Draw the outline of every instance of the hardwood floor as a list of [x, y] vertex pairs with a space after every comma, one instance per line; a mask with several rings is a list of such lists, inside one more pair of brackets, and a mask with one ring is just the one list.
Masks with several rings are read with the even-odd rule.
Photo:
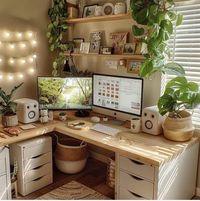
[[28, 195], [24, 197], [20, 197], [17, 199], [24, 200], [31, 200], [36, 199], [42, 195], [47, 193], [54, 189], [59, 187], [73, 180], [77, 181], [89, 187], [106, 196], [112, 199], [114, 199], [114, 189], [111, 188], [106, 185], [106, 174], [107, 168], [106, 164], [103, 163], [94, 159], [89, 158], [86, 167], [81, 173], [75, 175], [71, 175], [65, 174], [61, 172], [54, 167], [54, 181], [52, 184], [45, 187]]

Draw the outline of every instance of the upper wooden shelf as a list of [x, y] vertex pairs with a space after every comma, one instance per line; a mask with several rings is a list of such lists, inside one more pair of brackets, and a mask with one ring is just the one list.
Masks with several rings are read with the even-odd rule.
[[111, 15], [103, 16], [93, 17], [81, 18], [69, 19], [68, 18], [67, 23], [71, 24], [82, 23], [93, 22], [108, 21], [118, 20], [131, 19], [131, 18], [130, 14], [121, 14], [117, 15]]
[[87, 53], [89, 54], [76, 53], [68, 54], [70, 53], [66, 53], [64, 54], [68, 56], [72, 55], [70, 56], [80, 57], [89, 56], [104, 57], [117, 58], [132, 59], [138, 60], [142, 60], [144, 59], [143, 55], [133, 55], [119, 54], [120, 55], [116, 54], [107, 55], [105, 54], [101, 54]]

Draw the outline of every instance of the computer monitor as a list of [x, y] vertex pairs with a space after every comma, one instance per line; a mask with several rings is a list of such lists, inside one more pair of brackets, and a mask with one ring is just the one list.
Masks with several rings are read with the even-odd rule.
[[141, 116], [142, 112], [143, 94], [143, 79], [141, 78], [117, 76], [104, 75], [98, 74], [93, 74], [93, 110], [97, 112], [112, 116], [122, 120], [128, 120], [135, 116]]
[[92, 105], [92, 77], [69, 77], [65, 78], [55, 77], [38, 77], [38, 98], [40, 106], [43, 107], [54, 110], [60, 110], [71, 109], [84, 110], [91, 109]]

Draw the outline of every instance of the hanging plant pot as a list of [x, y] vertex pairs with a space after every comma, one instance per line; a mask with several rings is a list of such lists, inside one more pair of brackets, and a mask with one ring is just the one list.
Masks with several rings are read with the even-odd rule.
[[163, 127], [164, 135], [167, 139], [175, 141], [182, 142], [190, 140], [193, 136], [193, 135], [195, 128], [192, 123], [192, 117], [190, 113], [185, 111], [183, 111], [179, 114], [183, 117], [181, 118], [172, 118], [168, 116], [165, 120], [163, 124]]
[[2, 125], [5, 127], [13, 127], [18, 125], [18, 118], [16, 114], [12, 115], [3, 115], [2, 118]]

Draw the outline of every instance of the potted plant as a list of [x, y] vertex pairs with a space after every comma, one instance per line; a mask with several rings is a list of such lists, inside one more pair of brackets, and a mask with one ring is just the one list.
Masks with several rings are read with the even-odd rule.
[[66, 112], [60, 112], [59, 115], [59, 119], [62, 121], [66, 121], [67, 117], [67, 116]]
[[174, 31], [174, 27], [182, 24], [183, 16], [174, 9], [175, 1], [173, 0], [131, 0], [130, 5], [132, 12], [132, 17], [137, 23], [132, 26], [134, 36], [140, 39], [143, 44], [143, 49], [142, 53], [144, 56], [144, 61], [141, 66], [140, 71], [140, 76], [146, 78], [157, 72], [165, 73], [169, 73], [177, 76], [167, 84], [164, 95], [159, 98], [158, 105], [160, 114], [163, 115], [167, 114], [169, 115], [163, 124], [164, 134], [168, 139], [179, 141], [184, 141], [190, 139], [193, 133], [194, 129], [192, 125], [191, 116], [185, 109], [194, 109], [200, 102], [199, 88], [197, 84], [193, 82], [188, 82], [185, 76], [184, 68], [179, 64], [174, 62], [170, 62], [170, 49], [168, 45], [168, 41], [173, 33]]
[[10, 94], [6, 94], [6, 93], [1, 87], [0, 90], [0, 99], [1, 97], [0, 106], [0, 114], [2, 114], [2, 122], [3, 126], [8, 127], [10, 127], [18, 125], [18, 119], [16, 113], [16, 102], [15, 104], [12, 100], [14, 92], [24, 83], [22, 83], [17, 86], [16, 86], [11, 90]]
[[178, 141], [186, 141], [190, 139], [193, 135], [193, 133], [195, 129], [192, 123], [192, 115], [187, 111], [193, 109], [196, 107], [200, 104], [200, 95], [199, 88], [198, 84], [197, 84], [193, 82], [188, 82], [186, 78], [184, 77], [177, 77], [169, 81], [167, 85], [164, 93], [160, 98], [158, 104], [159, 111], [161, 115], [164, 115], [168, 113], [168, 115], [163, 124], [163, 128], [164, 134], [165, 137], [171, 140]]

